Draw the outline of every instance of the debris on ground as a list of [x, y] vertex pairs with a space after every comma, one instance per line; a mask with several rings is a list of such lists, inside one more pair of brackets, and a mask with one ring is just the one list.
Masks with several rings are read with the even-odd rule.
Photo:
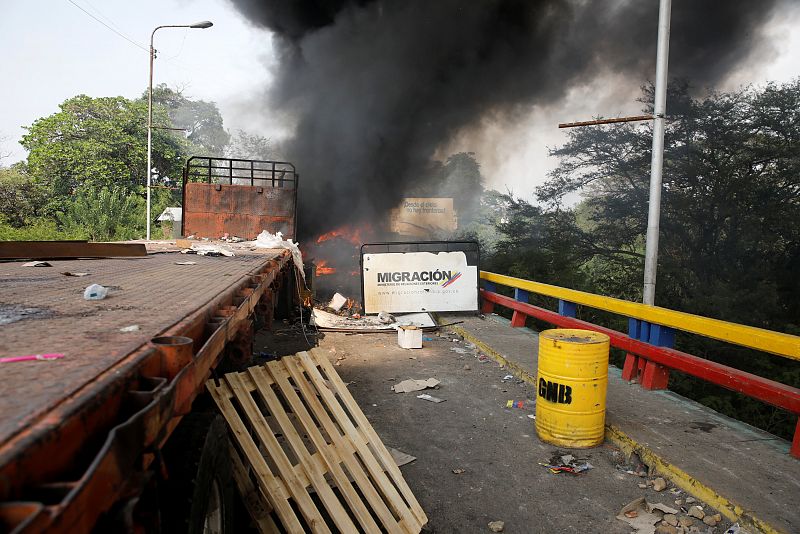
[[392, 458], [397, 466], [400, 467], [416, 460], [416, 457], [408, 454], [397, 449], [391, 447], [387, 447], [388, 450]]
[[400, 325], [397, 330], [398, 336], [398, 344], [400, 348], [407, 349], [422, 349], [422, 330], [414, 325]]
[[83, 296], [84, 300], [100, 300], [105, 299], [108, 293], [108, 289], [102, 285], [96, 284], [90, 284], [85, 290]]
[[702, 520], [705, 516], [705, 512], [703, 510], [700, 506], [693, 506], [689, 508], [688, 513], [689, 516]]
[[10, 363], [26, 361], [46, 361], [59, 359], [64, 358], [65, 355], [61, 353], [49, 353], [47, 354], [38, 354], [21, 356], [3, 357], [0, 358], [0, 363]]
[[423, 339], [423, 341], [428, 341], [426, 342], [434, 341], [434, 338], [426, 336], [424, 336]]
[[21, 265], [24, 267], [49, 267], [53, 266], [48, 262], [44, 261], [31, 261], [23, 264]]
[[653, 490], [657, 492], [660, 492], [667, 488], [667, 484], [665, 480], [665, 479], [661, 477], [657, 477], [657, 478], [653, 480]]
[[348, 299], [339, 293], [337, 291], [333, 296], [327, 306], [336, 312], [339, 312], [344, 305], [346, 304]]
[[177, 261], [173, 263], [176, 265], [194, 265], [198, 262], [190, 261]]
[[504, 522], [502, 521], [493, 521], [489, 523], [488, 522], [488, 527], [491, 532], [496, 532], [494, 533], [503, 532], [504, 528]]
[[637, 454], [633, 451], [627, 463], [621, 459], [617, 459], [617, 463], [615, 464], [615, 468], [628, 474], [642, 477], [646, 477], [648, 474], [648, 468], [641, 460]]
[[72, 272], [66, 271], [68, 272], [62, 272], [61, 274], [65, 276], [72, 277], [82, 277], [87, 276], [91, 273], [85, 272]]
[[430, 394], [420, 394], [422, 395], [417, 395], [417, 398], [429, 401], [435, 403], [440, 403], [445, 401], [445, 399], [443, 399], [429, 395]]
[[462, 468], [455, 468], [457, 469], [452, 469], [452, 473], [455, 474], [462, 474], [466, 472], [466, 470]]
[[[630, 525], [637, 534], [654, 534], [656, 531], [656, 523], [660, 522], [668, 514], [677, 515], [679, 511], [668, 506], [658, 503], [649, 503], [643, 496], [629, 503], [622, 508], [617, 516], [618, 519]], [[658, 526], [660, 527], [672, 526], [666, 524]], [[666, 532], [663, 529], [658, 532]]]
[[466, 354], [470, 352], [466, 349], [459, 347], [452, 347], [449, 349], [453, 352], [460, 354]]
[[382, 311], [378, 313], [378, 321], [383, 324], [391, 324], [396, 322], [396, 321], [395, 317], [391, 314], [387, 312], [383, 311]]
[[564, 454], [560, 451], [556, 451], [550, 459], [548, 463], [542, 463], [538, 464], [547, 468], [552, 474], [567, 473], [575, 475], [586, 472], [594, 467], [585, 459], [576, 459], [572, 454]]
[[390, 387], [396, 393], [405, 393], [423, 390], [429, 388], [433, 388], [440, 384], [440, 381], [434, 378], [429, 378], [424, 380], [416, 379], [408, 379]]
[[503, 381], [507, 381], [512, 379], [515, 377], [511, 374], [506, 374], [502, 379]]
[[533, 409], [535, 405], [535, 401], [527, 399], [522, 400], [508, 400], [505, 406], [506, 408], [515, 409], [525, 409], [529, 410]]
[[123, 327], [119, 329], [120, 332], [127, 333], [139, 331], [140, 329], [139, 325], [132, 325], [124, 327]]
[[318, 330], [339, 332], [356, 333], [391, 332], [401, 326], [408, 326], [413, 325], [424, 330], [436, 329], [436, 324], [428, 312], [405, 314], [396, 316], [397, 322], [390, 324], [381, 323], [375, 315], [369, 316], [363, 316], [357, 313], [348, 316], [344, 316], [346, 305], [339, 314], [316, 308], [312, 310], [312, 323]]

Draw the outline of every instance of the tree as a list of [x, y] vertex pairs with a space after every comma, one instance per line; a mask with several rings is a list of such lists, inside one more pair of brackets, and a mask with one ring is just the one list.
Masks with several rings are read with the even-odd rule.
[[[797, 281], [800, 263], [800, 79], [781, 85], [776, 84], [695, 98], [685, 83], [672, 83], [668, 96], [658, 276], [655, 299], [661, 306], [789, 333], [800, 332], [800, 285]], [[647, 222], [651, 127], [627, 125], [572, 129], [566, 144], [550, 152], [561, 160], [545, 185], [538, 190], [538, 198], [550, 207], [542, 215], [563, 209], [563, 199], [567, 193], [583, 191], [585, 199], [575, 212], [580, 255], [574, 257], [591, 291], [633, 299], [641, 298], [643, 248]], [[791, 435], [795, 420], [770, 407], [676, 373], [671, 389], [783, 436]], [[800, 366], [793, 362], [709, 340], [688, 336], [679, 340], [683, 350], [795, 386], [800, 385]], [[652, 113], [652, 86], [644, 89], [645, 112]]]
[[234, 134], [225, 150], [226, 157], [240, 159], [271, 160], [280, 159], [270, 139], [256, 134], [250, 134], [240, 129]]
[[30, 178], [24, 171], [23, 166], [18, 164], [10, 168], [0, 168], [0, 212], [3, 216], [6, 223], [15, 228], [19, 228], [31, 223], [37, 218], [43, 215], [44, 207], [47, 202], [47, 195], [45, 190], [41, 185]]
[[[57, 113], [37, 120], [30, 126], [20, 142], [29, 152], [27, 167], [30, 175], [48, 188], [52, 203], [58, 205], [67, 201], [72, 193], [82, 186], [90, 184], [97, 187], [119, 186], [127, 192], [142, 192], [146, 182], [147, 140], [147, 102], [129, 100], [122, 97], [91, 98], [85, 95], [79, 95], [64, 102]], [[172, 132], [164, 130], [153, 130], [153, 165], [157, 183], [161, 177], [179, 177], [188, 146], [186, 140]], [[165, 109], [159, 106], [154, 111], [154, 123], [170, 124]]]
[[[732, 93], [713, 93], [702, 99], [691, 99], [688, 85], [673, 82], [668, 105], [670, 114], [666, 137], [657, 295], [658, 304], [738, 322], [782, 330], [798, 328], [800, 291], [795, 274], [800, 265], [800, 162], [800, 80], [780, 86], [772, 84], [761, 90], [751, 88]], [[615, 126], [572, 130], [568, 143], [552, 152], [562, 160], [549, 181], [539, 192], [540, 198], [556, 206], [566, 193], [583, 189], [588, 195], [582, 207], [587, 217], [582, 241], [598, 255], [625, 267], [630, 285], [641, 286], [641, 255], [646, 231], [651, 131], [649, 127]], [[651, 102], [653, 89], [648, 88], [642, 101]]]
[[[164, 84], [159, 84], [153, 91], [153, 104], [163, 106], [167, 111], [170, 121], [168, 126], [183, 129], [187, 139], [198, 148], [191, 151], [201, 153], [191, 155], [214, 156], [222, 156], [230, 140], [230, 135], [224, 128], [223, 119], [215, 103], [201, 100], [192, 100], [186, 97], [181, 90], [174, 90], [169, 88]], [[147, 102], [147, 93], [142, 98]], [[154, 117], [154, 124], [159, 124]]]
[[93, 241], [105, 241], [130, 239], [141, 236], [143, 232], [142, 215], [144, 211], [144, 201], [138, 196], [127, 192], [124, 188], [116, 186], [107, 187], [83, 186], [76, 194], [74, 200], [58, 218], [67, 233], [80, 234]]

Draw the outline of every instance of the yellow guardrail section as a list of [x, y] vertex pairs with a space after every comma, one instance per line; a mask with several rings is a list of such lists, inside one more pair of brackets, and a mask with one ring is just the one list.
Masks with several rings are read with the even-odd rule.
[[723, 341], [755, 349], [796, 360], [800, 360], [800, 337], [759, 328], [743, 325], [653, 306], [623, 300], [531, 281], [484, 271], [481, 271], [480, 277], [489, 282], [511, 287], [603, 310]]

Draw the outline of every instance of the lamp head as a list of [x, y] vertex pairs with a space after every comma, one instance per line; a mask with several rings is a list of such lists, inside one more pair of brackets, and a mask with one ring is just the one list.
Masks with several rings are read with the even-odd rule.
[[210, 27], [213, 26], [213, 23], [209, 21], [202, 21], [189, 25], [190, 28], [205, 29]]

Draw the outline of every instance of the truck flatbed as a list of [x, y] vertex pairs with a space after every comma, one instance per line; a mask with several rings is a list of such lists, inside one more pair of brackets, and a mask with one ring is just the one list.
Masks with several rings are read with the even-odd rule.
[[[226, 342], [234, 338], [235, 332], [216, 332], [216, 328], [244, 329], [258, 304], [270, 300], [284, 267], [292, 263], [287, 250], [237, 250], [234, 258], [179, 254], [173, 245], [172, 252], [151, 253], [147, 257], [69, 260], [50, 260], [50, 267], [25, 267], [22, 262], [0, 263], [0, 358], [61, 352], [63, 358], [45, 361], [21, 361], [0, 363], [0, 478], [12, 477], [17, 484], [0, 490], [0, 504], [25, 501], [42, 502], [53, 519], [78, 495], [72, 491], [90, 479], [99, 453], [111, 435], [111, 429], [154, 398], [164, 405], [157, 419], [177, 419], [164, 434], [149, 437], [144, 423], [142, 441], [164, 440], [181, 416], [180, 405], [191, 404], [197, 390], [218, 360]], [[155, 349], [149, 340], [163, 335], [192, 337], [192, 368], [166, 380], [157, 374], [150, 379], [142, 367], [153, 367]], [[109, 288], [107, 298], [90, 302], [83, 298], [84, 288], [95, 283]], [[77, 481], [55, 497], [41, 498], [39, 489], [64, 481]], [[220, 308], [227, 308], [231, 320], [219, 323]], [[63, 273], [89, 273], [84, 276], [71, 276]], [[133, 391], [151, 388], [159, 393]], [[175, 398], [162, 399], [164, 391]], [[189, 266], [175, 263], [193, 261]]]

